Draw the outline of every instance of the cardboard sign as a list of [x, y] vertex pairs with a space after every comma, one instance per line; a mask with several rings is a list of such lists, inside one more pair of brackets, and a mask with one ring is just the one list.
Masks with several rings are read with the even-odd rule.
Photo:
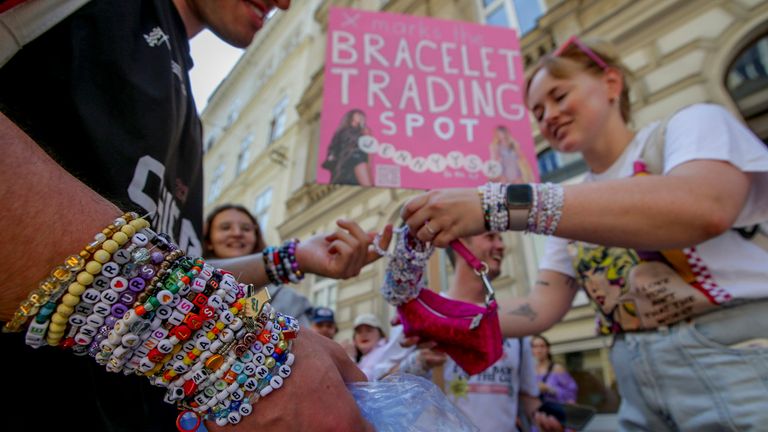
[[538, 174], [528, 112], [523, 101], [524, 79], [517, 35], [513, 29], [387, 13], [377, 13], [333, 7], [329, 13], [329, 21], [317, 177], [317, 182], [420, 189], [477, 186], [490, 180], [517, 183], [536, 181]]

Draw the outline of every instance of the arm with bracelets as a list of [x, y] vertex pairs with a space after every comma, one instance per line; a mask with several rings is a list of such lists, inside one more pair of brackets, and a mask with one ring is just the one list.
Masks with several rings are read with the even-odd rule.
[[[154, 233], [143, 218], [123, 212], [63, 169], [5, 116], [0, 115], [0, 139], [5, 153], [0, 163], [4, 209], [0, 214], [2, 238], [0, 254], [7, 272], [0, 282], [0, 318], [8, 327], [6, 331], [24, 332], [26, 341], [30, 346], [56, 345], [77, 355], [90, 356], [115, 372], [146, 375], [155, 384], [166, 387], [166, 401], [210, 418], [209, 430], [238, 419], [244, 428], [334, 426], [352, 430], [368, 428], [344, 383], [366, 379], [336, 344], [308, 332], [298, 332], [291, 319], [275, 313], [267, 306], [249, 309], [245, 300], [254, 297], [249, 284], [260, 286], [269, 282], [261, 255], [251, 255], [229, 267], [227, 262], [208, 263], [182, 254], [165, 235]], [[351, 222], [339, 222], [352, 229], [308, 239], [292, 252], [300, 270], [338, 278], [354, 276], [376, 253], [366, 253], [370, 237]], [[279, 254], [271, 263], [284, 271], [274, 276], [284, 283], [299, 277], [290, 260]], [[288, 375], [298, 384], [281, 385]], [[240, 277], [240, 267], [248, 267], [247, 275]], [[45, 356], [50, 347], [42, 347], [38, 355]], [[10, 354], [21, 347], [5, 346]], [[321, 392], [327, 396], [319, 399], [310, 395]], [[250, 403], [255, 414], [246, 416]]]

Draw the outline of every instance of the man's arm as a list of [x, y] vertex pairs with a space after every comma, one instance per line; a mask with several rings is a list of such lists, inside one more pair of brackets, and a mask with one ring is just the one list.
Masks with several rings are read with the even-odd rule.
[[573, 278], [558, 272], [549, 270], [541, 270], [529, 296], [521, 298], [505, 299], [499, 301], [499, 316], [503, 337], [521, 337], [536, 334], [546, 330], [559, 321], [569, 309], [578, 288]]
[[48, 276], [53, 267], [62, 264], [66, 256], [77, 253], [87, 244], [93, 240], [93, 236], [121, 214], [119, 209], [67, 172], [43, 151], [35, 142], [4, 115], [0, 113], [0, 146], [3, 150], [3, 156], [0, 160], [0, 200], [3, 204], [3, 209], [0, 213], [0, 261], [4, 263], [5, 269], [0, 288], [0, 320], [6, 321], [10, 319], [18, 306], [39, 283]]

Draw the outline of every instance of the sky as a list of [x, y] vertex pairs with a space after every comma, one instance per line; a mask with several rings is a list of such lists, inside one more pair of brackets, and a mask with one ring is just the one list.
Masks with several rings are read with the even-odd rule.
[[190, 73], [190, 77], [193, 93], [198, 111], [202, 112], [210, 96], [219, 84], [237, 62], [244, 50], [232, 47], [221, 40], [208, 30], [204, 30], [190, 41], [191, 50], [194, 66]]

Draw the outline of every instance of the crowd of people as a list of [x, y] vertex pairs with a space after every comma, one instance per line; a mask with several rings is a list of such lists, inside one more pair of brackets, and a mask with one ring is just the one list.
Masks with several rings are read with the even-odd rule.
[[[189, 84], [189, 39], [207, 27], [233, 46], [247, 47], [273, 8], [288, 9], [291, 0], [202, 0], [142, 1], [91, 0], [59, 17], [61, 21], [18, 50], [0, 70], [0, 140], [5, 151], [0, 163], [5, 207], [0, 216], [3, 238], [0, 254], [6, 266], [0, 294], [4, 371], [19, 379], [7, 406], [12, 422], [32, 422], [36, 428], [59, 428], [69, 419], [81, 429], [108, 430], [172, 430], [180, 410], [195, 414], [211, 431], [228, 424], [245, 429], [370, 430], [345, 385], [350, 382], [382, 379], [393, 373], [441, 375], [449, 398], [482, 430], [515, 430], [530, 423], [540, 430], [563, 430], [563, 418], [547, 402], [574, 403], [577, 387], [565, 368], [552, 360], [547, 339], [539, 335], [565, 316], [580, 286], [592, 298], [602, 334], [614, 336], [611, 355], [620, 394], [619, 427], [623, 430], [752, 430], [768, 423], [765, 377], [768, 349], [762, 345], [768, 332], [768, 253], [737, 229], [768, 222], [768, 148], [724, 108], [708, 104], [693, 104], [637, 131], [632, 128], [627, 73], [610, 47], [573, 38], [538, 62], [526, 83], [525, 100], [544, 137], [556, 151], [581, 153], [589, 169], [585, 183], [574, 185], [531, 183], [519, 166], [512, 171], [529, 183], [489, 183], [477, 189], [435, 190], [412, 198], [401, 211], [409, 242], [445, 247], [458, 240], [488, 266], [488, 279], [499, 276], [505, 250], [499, 231], [521, 231], [550, 236], [539, 274], [527, 297], [499, 300], [503, 356], [483, 372], [469, 375], [432, 340], [402, 337], [403, 329], [395, 325], [388, 334], [379, 316], [363, 313], [354, 319], [352, 341], [333, 341], [339, 331], [332, 308], [315, 307], [291, 286], [309, 273], [345, 280], [382, 256], [394, 234], [391, 226], [383, 229], [378, 243], [354, 221], [340, 220], [336, 231], [268, 246], [257, 221], [242, 205], [224, 205], [203, 219], [201, 126]], [[368, 160], [335, 137], [325, 164], [337, 183], [371, 185]], [[464, 257], [454, 261], [455, 274], [445, 298], [483, 305], [484, 285]], [[341, 124], [357, 137], [366, 133], [364, 112], [351, 111]], [[43, 406], [33, 401], [55, 394], [67, 395]]]

